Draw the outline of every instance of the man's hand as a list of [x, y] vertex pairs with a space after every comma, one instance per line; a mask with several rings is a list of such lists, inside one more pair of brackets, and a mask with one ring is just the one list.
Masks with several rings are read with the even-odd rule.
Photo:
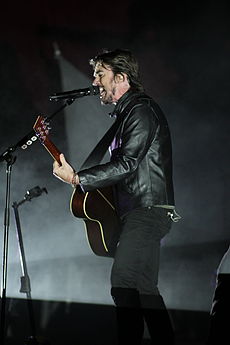
[[53, 166], [53, 175], [58, 178], [62, 181], [71, 184], [75, 184], [75, 185], [79, 184], [79, 180], [78, 176], [75, 172], [73, 168], [71, 166], [65, 159], [64, 154], [60, 154], [60, 159], [61, 165], [56, 161], [54, 161]]

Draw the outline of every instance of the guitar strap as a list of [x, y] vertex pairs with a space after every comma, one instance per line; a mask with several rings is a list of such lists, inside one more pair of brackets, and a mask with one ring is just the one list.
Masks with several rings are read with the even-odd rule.
[[80, 170], [87, 169], [100, 163], [100, 162], [103, 158], [115, 135], [121, 122], [120, 115], [115, 121], [111, 127], [109, 128], [105, 134], [92, 151], [82, 165], [80, 169]]
[[125, 115], [129, 113], [132, 108], [135, 103], [136, 105], [136, 99], [135, 97], [135, 101], [131, 102], [130, 103], [125, 109], [116, 119], [112, 126], [109, 128], [105, 134], [92, 151], [82, 165], [80, 169], [81, 170], [87, 169], [100, 163], [100, 162], [103, 158], [107, 150], [115, 136], [116, 133]]

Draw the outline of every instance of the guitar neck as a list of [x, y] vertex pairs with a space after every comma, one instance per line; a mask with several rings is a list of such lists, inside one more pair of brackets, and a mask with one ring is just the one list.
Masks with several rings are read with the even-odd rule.
[[47, 138], [45, 142], [44, 144], [43, 142], [43, 145], [49, 153], [53, 158], [55, 160], [60, 164], [61, 164], [60, 160], [60, 156], [61, 152], [58, 149], [53, 143], [50, 139]]

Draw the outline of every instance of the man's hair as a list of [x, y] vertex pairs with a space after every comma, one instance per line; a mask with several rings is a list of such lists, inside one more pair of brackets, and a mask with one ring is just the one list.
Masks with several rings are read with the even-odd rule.
[[144, 91], [139, 75], [139, 68], [138, 63], [136, 59], [130, 51], [125, 49], [116, 49], [112, 51], [105, 50], [90, 60], [89, 62], [95, 69], [96, 63], [101, 63], [103, 67], [107, 67], [104, 65], [108, 65], [111, 69], [113, 71], [114, 75], [121, 74], [125, 73], [127, 75], [130, 86], [134, 91]]

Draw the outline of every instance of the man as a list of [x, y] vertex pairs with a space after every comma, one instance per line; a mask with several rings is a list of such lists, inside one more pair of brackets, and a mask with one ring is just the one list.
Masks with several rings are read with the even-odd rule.
[[110, 162], [94, 166], [75, 173], [73, 168], [67, 163], [63, 154], [60, 155], [61, 165], [54, 161], [53, 173], [56, 177], [76, 187], [79, 183], [85, 192], [99, 188], [109, 186], [113, 187], [116, 209], [121, 221], [121, 234], [115, 255], [111, 275], [111, 293], [116, 306], [119, 345], [140, 344], [143, 334], [145, 319], [153, 344], [174, 344], [174, 335], [170, 320], [163, 299], [158, 290], [158, 276], [161, 239], [169, 232], [172, 221], [178, 218], [175, 212], [172, 173], [172, 158], [170, 133], [166, 119], [158, 105], [149, 97], [145, 94], [139, 78], [138, 63], [131, 53], [127, 50], [117, 49], [118, 50], [104, 52], [90, 61], [94, 69], [94, 78], [93, 85], [98, 86], [100, 90], [100, 96], [102, 104], [115, 104], [113, 114], [118, 119], [122, 116], [121, 123], [114, 139], [110, 147], [111, 158]]

